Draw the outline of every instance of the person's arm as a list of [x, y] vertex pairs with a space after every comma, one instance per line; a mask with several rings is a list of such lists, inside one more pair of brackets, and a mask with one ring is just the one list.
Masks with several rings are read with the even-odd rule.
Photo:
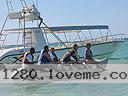
[[55, 53], [57, 61], [59, 61], [58, 57]]
[[84, 56], [84, 60], [86, 60], [86, 53], [87, 55], [86, 50], [88, 49], [85, 49]]
[[38, 64], [41, 64], [41, 60], [43, 56], [43, 51], [41, 51], [38, 59]]
[[55, 53], [51, 53], [53, 54], [53, 59], [55, 62], [59, 61], [59, 60], [56, 54]]
[[90, 55], [92, 59], [93, 60], [94, 60], [93, 57], [92, 51], [90, 49]]
[[48, 53], [44, 52], [44, 55], [52, 62], [50, 63], [54, 63], [54, 61], [53, 61]]
[[27, 55], [27, 59], [31, 65], [32, 64], [35, 62], [33, 62], [33, 58], [31, 54], [29, 54]]
[[41, 60], [43, 56], [43, 51], [41, 51], [39, 57], [38, 61], [42, 61]]
[[71, 51], [70, 55], [74, 58], [77, 63], [78, 59], [76, 55], [75, 56], [75, 51]]
[[50, 57], [53, 61], [54, 59], [54, 57], [52, 53], [50, 53]]
[[89, 58], [93, 60], [93, 58], [92, 51], [88, 49], [86, 52], [86, 56], [88, 57], [89, 55]]

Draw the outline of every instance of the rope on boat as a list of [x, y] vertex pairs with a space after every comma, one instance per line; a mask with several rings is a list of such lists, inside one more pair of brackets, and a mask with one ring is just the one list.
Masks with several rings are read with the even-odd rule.
[[53, 36], [60, 42], [67, 48], [68, 48], [66, 44], [53, 32], [47, 25], [47, 24], [42, 21], [42, 22], [47, 29], [48, 27], [48, 29]]

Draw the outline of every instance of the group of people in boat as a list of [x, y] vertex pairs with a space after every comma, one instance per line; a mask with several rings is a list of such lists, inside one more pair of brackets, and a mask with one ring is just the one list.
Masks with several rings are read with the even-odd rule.
[[[59, 59], [56, 53], [55, 52], [55, 48], [53, 47], [52, 46], [49, 50], [49, 46], [44, 46], [43, 50], [41, 51], [39, 56], [38, 63], [39, 64], [82, 64], [80, 63], [84, 62], [88, 64], [95, 64], [99, 62], [97, 62], [93, 59], [93, 55], [91, 49], [91, 45], [92, 44], [88, 43], [87, 42], [86, 47], [84, 54], [84, 59], [82, 60], [80, 60], [80, 57], [78, 53], [78, 48], [79, 48], [78, 44], [74, 44], [72, 48], [73, 49], [68, 50], [62, 57], [62, 58]], [[24, 55], [22, 63], [25, 64], [31, 64], [36, 63], [32, 60], [34, 60], [34, 56], [33, 54], [35, 53], [35, 49], [32, 47], [28, 53], [27, 51]]]

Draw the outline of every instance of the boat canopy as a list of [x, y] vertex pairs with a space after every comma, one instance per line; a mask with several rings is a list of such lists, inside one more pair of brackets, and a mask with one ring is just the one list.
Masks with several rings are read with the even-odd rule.
[[[49, 27], [49, 28], [48, 30], [48, 28], [44, 27], [42, 27], [40, 28], [45, 30], [45, 32], [49, 32], [49, 30], [50, 29], [50, 30], [55, 31], [61, 31], [67, 32], [65, 31], [69, 32], [69, 31], [73, 32], [77, 32], [81, 30], [93, 30], [100, 29], [98, 30], [103, 29], [108, 29], [110, 28], [106, 25], [94, 25], [90, 26], [65, 26], [53, 27]], [[21, 29], [8, 29], [3, 31], [13, 31], [11, 32], [18, 31], [23, 32], [23, 28], [19, 28]], [[31, 30], [32, 29], [37, 29], [40, 27], [32, 27], [30, 28], [26, 28], [26, 32]], [[62, 32], [62, 33], [63, 33], [64, 32]]]
[[50, 27], [51, 30], [54, 31], [69, 30], [87, 30], [100, 29], [109, 29], [109, 27], [104, 25], [97, 25], [93, 26], [69, 26], [55, 27]]

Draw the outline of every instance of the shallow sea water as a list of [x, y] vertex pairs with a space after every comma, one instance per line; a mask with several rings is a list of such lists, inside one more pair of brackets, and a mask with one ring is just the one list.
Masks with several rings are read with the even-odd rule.
[[0, 88], [1, 92], [0, 96], [127, 96], [128, 86], [128, 84], [29, 84], [25, 85], [17, 84], [1, 84]]

